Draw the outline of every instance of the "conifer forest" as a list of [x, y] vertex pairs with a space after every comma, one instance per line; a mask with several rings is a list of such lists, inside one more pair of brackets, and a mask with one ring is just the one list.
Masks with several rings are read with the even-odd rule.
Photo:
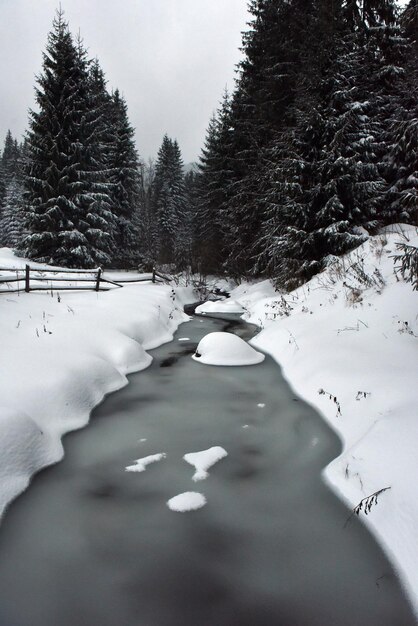
[[129, 119], [127, 102], [117, 89], [110, 92], [99, 59], [90, 59], [82, 39], [73, 35], [61, 9], [56, 13], [35, 85], [36, 107], [30, 111], [27, 131], [21, 143], [9, 131], [4, 142], [0, 167], [0, 245], [14, 248], [19, 255], [41, 262], [70, 267], [149, 268], [155, 265], [177, 271], [223, 274], [233, 278], [270, 277], [278, 288], [289, 290], [305, 282], [325, 267], [331, 255], [340, 255], [361, 244], [367, 235], [390, 223], [418, 224], [418, 0], [411, 0], [401, 8], [391, 0], [249, 0], [250, 26], [243, 36], [243, 57], [237, 69], [235, 89], [224, 93], [210, 121], [198, 164], [186, 173], [177, 139], [164, 135], [156, 160], [142, 161]]

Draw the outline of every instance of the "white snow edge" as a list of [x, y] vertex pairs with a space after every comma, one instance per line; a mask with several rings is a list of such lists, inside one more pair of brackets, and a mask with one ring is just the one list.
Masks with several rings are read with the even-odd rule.
[[[66, 432], [84, 427], [88, 423], [91, 412], [108, 394], [128, 384], [127, 374], [147, 368], [153, 359], [146, 351], [171, 340], [179, 324], [190, 319], [183, 311], [183, 303], [193, 301], [192, 290], [178, 287], [174, 303], [170, 286], [141, 283], [106, 292], [66, 291], [19, 293], [1, 294], [0, 302], [0, 517], [11, 501], [27, 488], [33, 475], [42, 468], [57, 462], [65, 455], [61, 439]], [[20, 267], [27, 261], [14, 256], [9, 249], [3, 247], [0, 251], [0, 267]]]
[[[338, 434], [343, 446], [342, 454], [323, 470], [324, 480], [352, 509], [365, 497], [389, 485], [391, 489], [383, 493], [368, 515], [361, 518], [378, 540], [390, 559], [418, 617], [418, 418], [417, 414], [418, 346], [418, 293], [413, 291], [411, 285], [395, 277], [393, 262], [397, 241], [418, 246], [418, 230], [412, 226], [398, 225], [370, 239], [353, 252], [339, 259], [331, 259], [328, 268], [305, 285], [289, 294], [277, 294], [269, 281], [239, 285], [230, 295], [246, 309], [244, 319], [260, 326], [262, 330], [251, 343], [271, 355], [283, 367], [283, 373], [297, 394], [314, 406]], [[365, 285], [355, 267], [363, 268], [372, 280], [370, 286]], [[318, 394], [321, 388], [336, 398], [341, 408], [341, 416], [337, 416], [337, 406], [327, 394]], [[366, 392], [366, 396], [358, 397], [357, 392]]]

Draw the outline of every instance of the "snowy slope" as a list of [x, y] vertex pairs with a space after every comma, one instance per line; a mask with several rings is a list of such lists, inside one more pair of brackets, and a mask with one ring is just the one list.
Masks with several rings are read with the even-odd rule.
[[240, 285], [230, 296], [246, 308], [245, 319], [261, 326], [262, 331], [251, 343], [272, 355], [281, 364], [285, 376], [296, 391], [320, 411], [339, 435], [343, 443], [343, 453], [324, 470], [325, 481], [353, 508], [364, 498], [384, 488], [391, 487], [379, 496], [366, 517], [363, 509], [360, 514], [385, 549], [398, 570], [418, 615], [418, 310], [418, 292], [413, 291], [411, 285], [396, 279], [392, 256], [396, 251], [396, 242], [409, 240], [412, 245], [418, 245], [417, 230], [412, 227], [397, 227], [369, 240], [351, 254], [339, 259], [333, 259], [327, 270], [290, 294], [283, 295], [276, 293], [268, 281], [251, 285]]
[[[65, 432], [85, 426], [88, 421], [92, 408], [100, 402], [106, 394], [127, 385], [126, 374], [143, 369], [150, 364], [151, 358], [146, 351], [172, 339], [172, 334], [179, 324], [189, 318], [183, 314], [180, 291], [177, 298], [168, 286], [143, 283], [106, 292], [70, 291], [58, 293], [42, 292], [0, 294], [0, 515], [8, 503], [27, 487], [32, 475], [41, 468], [57, 461], [64, 455], [60, 439]], [[14, 257], [9, 249], [0, 249], [0, 267], [19, 267], [26, 261]]]

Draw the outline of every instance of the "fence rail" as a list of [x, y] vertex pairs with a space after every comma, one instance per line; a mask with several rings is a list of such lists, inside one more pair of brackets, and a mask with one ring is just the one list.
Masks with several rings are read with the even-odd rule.
[[[24, 291], [28, 293], [32, 291], [40, 291], [53, 290], [56, 283], [76, 283], [77, 285], [67, 286], [61, 285], [55, 287], [55, 291], [72, 290], [83, 290], [106, 291], [112, 288], [110, 285], [119, 288], [128, 283], [153, 281], [153, 283], [165, 281], [169, 281], [171, 278], [159, 273], [154, 267], [152, 273], [135, 278], [129, 279], [123, 278], [116, 280], [104, 277], [102, 268], [98, 268], [90, 270], [59, 268], [49, 269], [33, 268], [26, 264], [24, 268], [4, 268], [0, 267], [0, 272], [9, 272], [10, 274], [5, 276], [0, 275], [0, 293], [7, 293]], [[2, 289], [1, 286], [10, 284], [17, 283], [17, 287]], [[79, 285], [77, 283], [91, 283], [91, 286]], [[40, 285], [37, 283], [49, 283], [46, 285]], [[65, 276], [57, 276], [57, 274], [65, 274]]]

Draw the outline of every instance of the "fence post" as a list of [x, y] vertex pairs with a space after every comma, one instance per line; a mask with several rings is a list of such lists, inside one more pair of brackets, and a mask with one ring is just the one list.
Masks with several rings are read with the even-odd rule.
[[97, 292], [99, 291], [100, 287], [100, 281], [102, 270], [101, 268], [98, 268], [97, 275], [95, 290]]
[[25, 267], [25, 292], [28, 293], [29, 293], [30, 289], [30, 266], [26, 264]]
[[156, 271], [155, 267], [153, 267], [152, 272], [152, 282], [155, 283], [156, 281]]

